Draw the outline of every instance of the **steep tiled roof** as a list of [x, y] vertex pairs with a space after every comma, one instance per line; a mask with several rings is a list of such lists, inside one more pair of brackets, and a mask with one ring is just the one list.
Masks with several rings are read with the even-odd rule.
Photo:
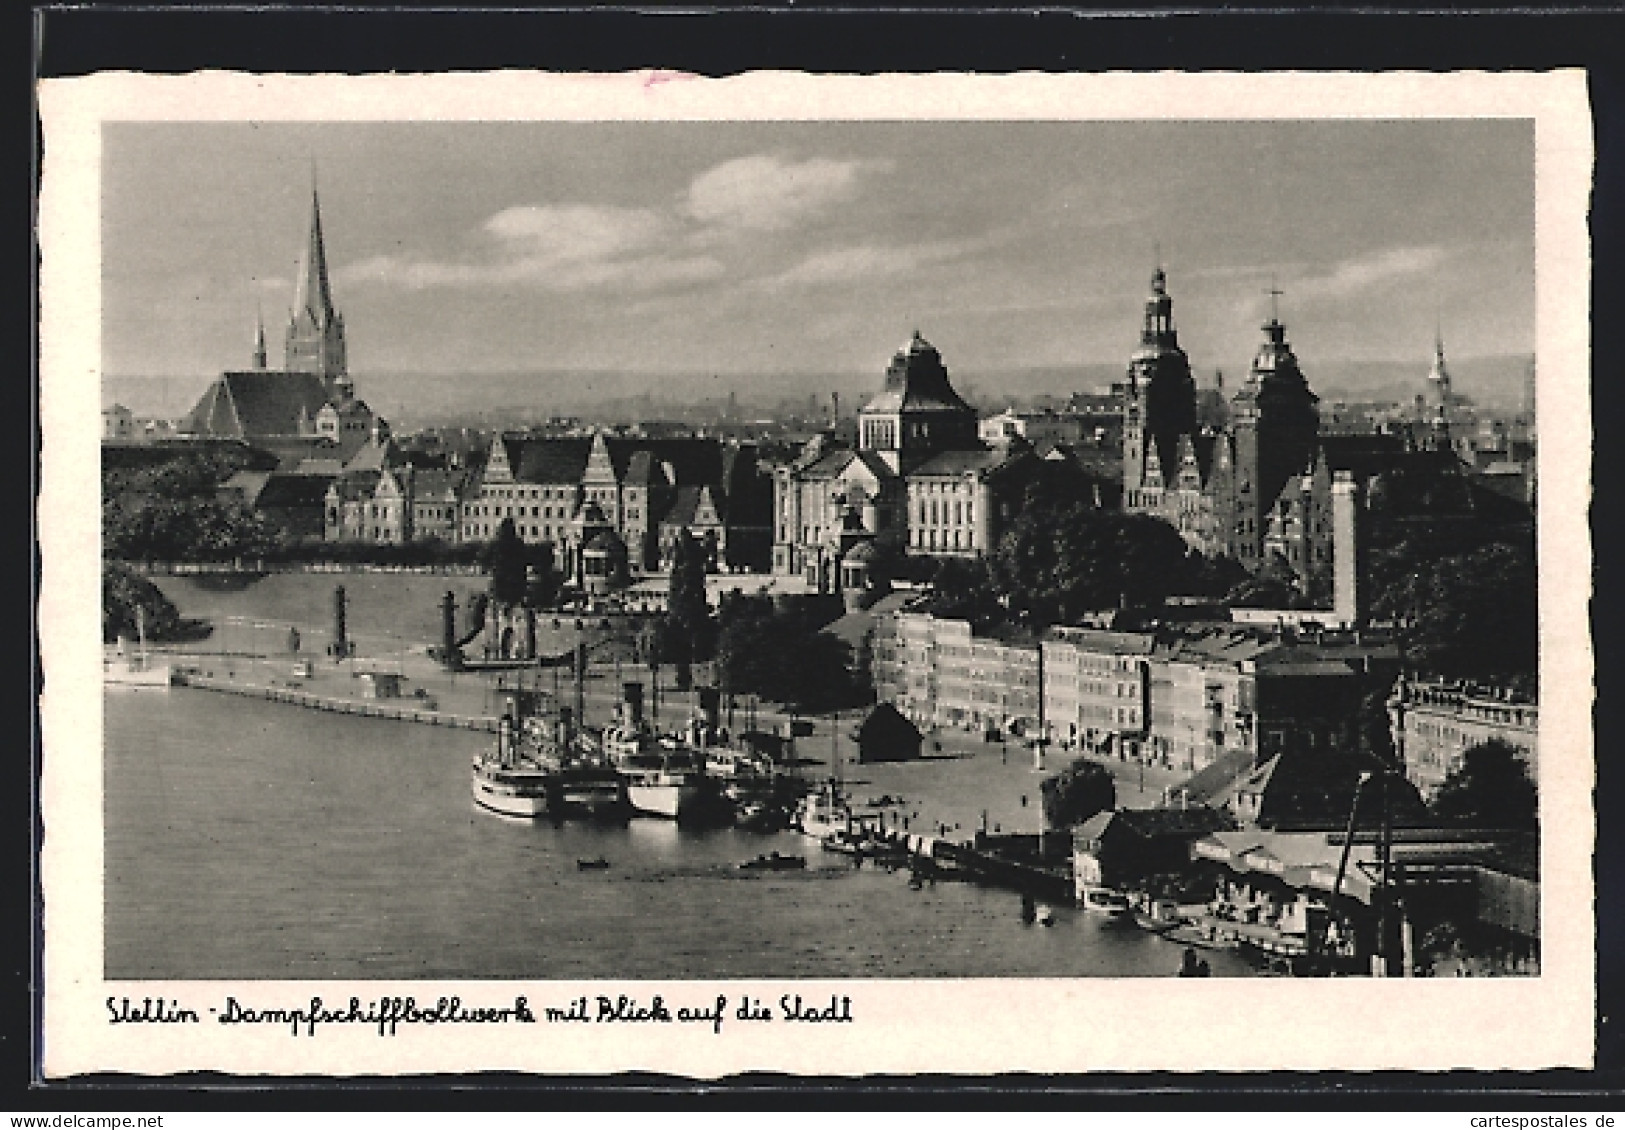
[[894, 356], [888, 369], [882, 391], [863, 408], [865, 412], [919, 411], [949, 411], [967, 413], [974, 417], [974, 411], [953, 389], [939, 352], [917, 333]]
[[220, 492], [234, 494], [249, 506], [253, 506], [272, 475], [267, 471], [245, 470], [236, 471], [220, 486]]
[[248, 438], [298, 435], [301, 417], [311, 422], [329, 398], [321, 377], [308, 373], [265, 371], [226, 372], [206, 390], [188, 420], [188, 430], [196, 434]]
[[523, 483], [554, 485], [573, 485], [581, 482], [592, 445], [590, 437], [504, 438], [509, 460], [515, 479]]
[[686, 437], [672, 438], [606, 437], [606, 445], [618, 479], [625, 483], [633, 456], [640, 451], [647, 452], [654, 461], [672, 468], [677, 485], [718, 485], [723, 481], [721, 447], [716, 439]]
[[414, 496], [417, 501], [455, 501], [460, 498], [462, 490], [470, 480], [470, 476], [465, 472], [451, 470], [432, 469], [414, 471]]
[[973, 471], [990, 470], [1006, 461], [1009, 456], [1008, 452], [995, 448], [984, 448], [979, 450], [945, 451], [934, 456], [910, 472], [910, 477], [925, 476], [957, 476]]
[[340, 498], [346, 501], [364, 501], [372, 498], [381, 477], [380, 471], [368, 470], [344, 475], [334, 480], [333, 485], [337, 488]]
[[1180, 788], [1187, 804], [1205, 806], [1222, 800], [1241, 777], [1248, 773], [1252, 766], [1252, 754], [1246, 750], [1231, 749], [1219, 754], [1213, 761], [1184, 782]]
[[311, 475], [274, 474], [268, 479], [255, 504], [257, 509], [280, 508], [322, 508], [327, 490], [334, 479], [328, 476]]

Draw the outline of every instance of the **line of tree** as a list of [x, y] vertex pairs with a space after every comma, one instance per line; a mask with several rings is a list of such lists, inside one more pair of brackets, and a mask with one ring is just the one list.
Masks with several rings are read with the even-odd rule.
[[239, 501], [219, 498], [219, 486], [253, 460], [250, 452], [208, 450], [184, 453], [154, 464], [104, 467], [102, 475], [102, 519], [104, 556], [122, 560], [221, 561], [265, 555], [279, 545], [282, 536], [274, 525]]
[[1159, 518], [1093, 506], [1079, 471], [1064, 463], [1044, 464], [1027, 486], [1018, 511], [990, 554], [982, 558], [948, 558], [931, 568], [932, 610], [940, 616], [969, 619], [980, 627], [1015, 624], [1039, 630], [1054, 624], [1076, 622], [1086, 613], [1125, 607], [1157, 607], [1173, 594], [1220, 599], [1247, 575], [1239, 565], [1227, 559], [1209, 559], [1190, 550], [1177, 530]]
[[527, 544], [519, 537], [513, 518], [503, 518], [492, 541], [479, 548], [478, 559], [488, 573], [490, 598], [500, 605], [523, 605], [536, 609], [551, 608], [557, 602], [562, 585], [562, 579], [555, 566], [553, 548], [550, 543]]
[[810, 713], [858, 707], [872, 703], [873, 691], [849, 644], [822, 629], [826, 624], [811, 602], [797, 601], [781, 606], [767, 595], [732, 592], [723, 597], [719, 610], [716, 656], [718, 680], [729, 694], [751, 694]]

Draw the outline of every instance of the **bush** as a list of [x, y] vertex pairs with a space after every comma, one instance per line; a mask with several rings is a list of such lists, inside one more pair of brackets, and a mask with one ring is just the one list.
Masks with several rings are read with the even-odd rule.
[[122, 638], [134, 638], [138, 635], [137, 608], [141, 610], [145, 634], [149, 641], [158, 642], [188, 638], [198, 634], [196, 625], [181, 618], [175, 605], [149, 580], [120, 565], [108, 564], [103, 566], [103, 641], [110, 643]]
[[1040, 786], [1044, 816], [1048, 827], [1059, 829], [1077, 825], [1097, 813], [1115, 808], [1115, 781], [1107, 767], [1084, 758], [1078, 758], [1058, 774], [1044, 779]]

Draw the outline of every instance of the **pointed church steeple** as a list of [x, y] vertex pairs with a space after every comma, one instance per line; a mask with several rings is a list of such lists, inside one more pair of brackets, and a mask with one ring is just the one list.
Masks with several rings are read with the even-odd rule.
[[1446, 367], [1442, 331], [1436, 324], [1435, 351], [1428, 377], [1427, 391], [1422, 405], [1423, 423], [1428, 429], [1427, 446], [1434, 450], [1449, 450], [1451, 446], [1451, 422], [1453, 401], [1450, 375]]
[[316, 373], [327, 383], [330, 395], [346, 400], [351, 392], [348, 381], [343, 319], [333, 306], [329, 282], [319, 200], [313, 169], [311, 218], [307, 243], [301, 255], [293, 305], [285, 342], [285, 367], [288, 371]]
[[263, 314], [262, 310], [257, 309], [255, 341], [252, 362], [253, 369], [261, 371], [265, 370], [268, 364], [267, 351]]
[[1429, 375], [1429, 385], [1435, 405], [1448, 407], [1451, 388], [1451, 379], [1445, 364], [1445, 350], [1441, 330], [1436, 327], [1435, 352]]
[[296, 317], [308, 313], [317, 326], [324, 327], [335, 317], [330, 291], [321, 222], [318, 190], [313, 182], [311, 220], [307, 245], [301, 257], [299, 272], [296, 282], [294, 309]]

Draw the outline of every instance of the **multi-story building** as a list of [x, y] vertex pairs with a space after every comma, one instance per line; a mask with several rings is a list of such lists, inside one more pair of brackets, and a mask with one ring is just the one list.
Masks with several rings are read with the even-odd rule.
[[1024, 439], [1034, 447], [1042, 449], [1055, 444], [1078, 444], [1094, 432], [1091, 419], [1079, 413], [1050, 411], [1021, 411], [1011, 408], [999, 414], [981, 419], [978, 430], [982, 441], [989, 444], [999, 444], [1014, 438]]
[[[504, 519], [512, 519], [519, 537], [527, 543], [551, 543], [563, 570], [575, 574], [582, 548], [604, 522], [626, 546], [631, 570], [642, 572], [667, 568], [678, 533], [686, 530], [707, 546], [712, 569], [766, 570], [770, 530], [770, 493], [751, 446], [725, 445], [713, 438], [649, 438], [598, 434], [590, 436], [543, 437], [497, 436], [483, 470], [472, 481], [461, 505], [461, 540], [490, 540]], [[586, 520], [591, 506], [595, 521]]]
[[841, 591], [840, 555], [856, 542], [853, 533], [920, 556], [968, 556], [986, 553], [994, 544], [1038, 458], [1020, 437], [990, 446], [978, 438], [976, 412], [954, 391], [939, 352], [917, 333], [892, 357], [881, 391], [859, 411], [856, 447], [837, 446], [831, 437], [816, 438], [799, 458], [774, 474], [773, 568], [776, 573], [801, 576], [821, 593]]
[[1425, 797], [1434, 794], [1450, 773], [1460, 768], [1467, 749], [1497, 739], [1520, 751], [1531, 780], [1538, 780], [1538, 705], [1506, 689], [1475, 686], [1459, 682], [1400, 680], [1396, 683], [1388, 704], [1395, 746], [1404, 763], [1407, 777]]
[[1290, 748], [1308, 751], [1346, 749], [1354, 740], [1354, 723], [1368, 680], [1392, 677], [1396, 657], [1392, 643], [1363, 643], [1351, 638], [1296, 640], [1226, 624], [1129, 632], [1055, 627], [1037, 644], [978, 637], [967, 622], [904, 612], [882, 617], [875, 630], [872, 665], [877, 696], [917, 723], [977, 730], [997, 729], [1194, 774], [1232, 751], [1260, 761]]
[[1052, 629], [1041, 643], [1046, 720], [1051, 734], [1064, 748], [1137, 749], [1149, 726], [1150, 655], [1155, 641], [1150, 634], [1064, 627]]
[[102, 442], [129, 442], [137, 436], [133, 415], [129, 409], [120, 404], [115, 404], [102, 410], [103, 429], [102, 434]]

